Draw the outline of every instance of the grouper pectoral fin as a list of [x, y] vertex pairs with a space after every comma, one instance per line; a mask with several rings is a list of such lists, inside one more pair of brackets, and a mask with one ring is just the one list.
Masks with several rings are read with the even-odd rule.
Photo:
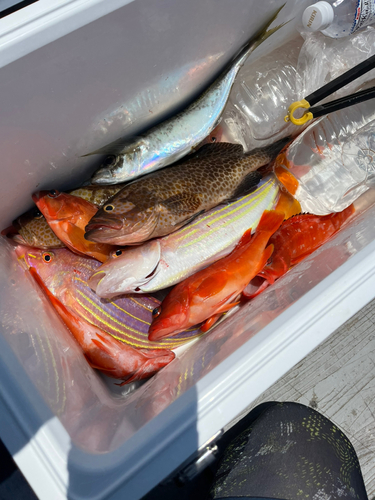
[[205, 212], [205, 210], [202, 210], [182, 221], [177, 224], [176, 225], [176, 229], [179, 228], [180, 228], [188, 224], [189, 224], [199, 216]]
[[190, 214], [196, 212], [200, 207], [202, 202], [200, 197], [196, 194], [183, 193], [179, 193], [172, 196], [165, 200], [162, 204], [172, 213], [176, 215]]

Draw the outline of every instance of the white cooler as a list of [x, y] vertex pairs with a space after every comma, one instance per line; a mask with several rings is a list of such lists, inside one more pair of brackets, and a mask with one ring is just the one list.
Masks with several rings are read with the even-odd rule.
[[[375, 296], [374, 276], [375, 268], [375, 196], [372, 190], [362, 197], [355, 219], [336, 236], [254, 300], [230, 316], [207, 335], [189, 345], [171, 364], [137, 389], [118, 386], [89, 367], [74, 340], [45, 298], [18, 264], [5, 239], [0, 246], [0, 435], [36, 494], [43, 500], [77, 499], [139, 499], [162, 480], [206, 451], [206, 446], [258, 396]], [[247, 40], [284, 1], [231, 0], [39, 0], [0, 19], [0, 226], [4, 228], [18, 215], [32, 206], [31, 195], [35, 190], [74, 187], [87, 180], [102, 158], [81, 156], [125, 135], [134, 135], [179, 110], [205, 88]], [[280, 15], [280, 21], [292, 20], [264, 44], [254, 57], [295, 36], [294, 25], [306, 2], [289, 0]]]

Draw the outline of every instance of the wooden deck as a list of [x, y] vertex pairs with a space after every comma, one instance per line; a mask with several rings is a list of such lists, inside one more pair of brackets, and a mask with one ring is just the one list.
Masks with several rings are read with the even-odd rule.
[[375, 299], [365, 307], [334, 333], [324, 342], [258, 398], [249, 409], [264, 401], [295, 401], [312, 407], [330, 419], [346, 433], [355, 448], [360, 462], [369, 499], [375, 499]]

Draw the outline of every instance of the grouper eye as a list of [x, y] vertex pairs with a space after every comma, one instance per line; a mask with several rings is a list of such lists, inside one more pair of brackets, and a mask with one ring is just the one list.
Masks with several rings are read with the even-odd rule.
[[34, 218], [39, 219], [43, 217], [42, 213], [38, 210], [40, 209], [36, 209], [36, 211], [35, 209], [33, 213], [34, 217]]
[[54, 198], [58, 197], [60, 193], [58, 193], [60, 192], [56, 190], [53, 190], [49, 191], [48, 195], [50, 198]]
[[122, 253], [122, 250], [118, 249], [120, 250], [118, 250], [113, 253], [113, 257], [118, 257], [118, 256], [122, 255], [123, 251]]
[[112, 155], [108, 155], [104, 160], [102, 165], [105, 167], [108, 167], [114, 165], [116, 162], [116, 156]]
[[103, 207], [104, 211], [108, 212], [113, 211], [115, 207], [113, 205], [109, 204], [110, 205], [107, 205]]
[[155, 308], [152, 312], [152, 317], [154, 318], [158, 317], [161, 313], [161, 307], [159, 307]]

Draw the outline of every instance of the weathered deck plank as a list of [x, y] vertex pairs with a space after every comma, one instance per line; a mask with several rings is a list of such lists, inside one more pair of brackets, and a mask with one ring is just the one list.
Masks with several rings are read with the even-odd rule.
[[252, 404], [251, 408], [262, 402], [271, 400], [300, 402], [316, 409], [329, 418], [347, 434], [356, 450], [361, 466], [369, 498], [375, 498], [375, 299], [336, 331], [323, 343], [266, 391]]

